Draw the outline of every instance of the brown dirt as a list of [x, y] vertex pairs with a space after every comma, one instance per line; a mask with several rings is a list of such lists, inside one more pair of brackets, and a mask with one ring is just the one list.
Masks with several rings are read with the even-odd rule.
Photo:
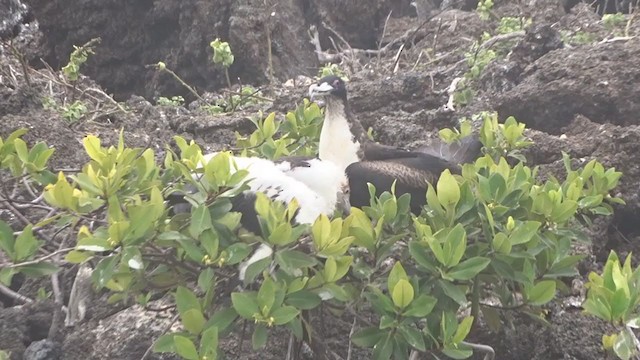
[[[566, 14], [557, 1], [540, 1], [532, 8], [511, 2], [496, 5], [496, 15], [531, 16], [535, 21], [524, 40], [510, 44], [511, 55], [491, 64], [476, 85], [475, 101], [453, 112], [443, 110], [451, 80], [465, 73], [464, 55], [472, 41], [497, 25], [496, 20], [481, 21], [476, 13], [450, 9], [426, 24], [400, 54], [398, 69], [393, 73], [398, 47], [365, 64], [352, 64], [350, 87], [352, 109], [367, 127], [372, 126], [377, 140], [389, 144], [419, 146], [439, 129], [455, 125], [459, 118], [484, 110], [497, 109], [502, 118], [512, 115], [532, 128], [527, 133], [537, 143], [526, 152], [531, 163], [540, 165], [544, 174], [562, 174], [561, 150], [584, 162], [594, 158], [625, 173], [617, 190], [628, 204], [617, 208], [615, 217], [597, 220], [591, 232], [594, 243], [580, 269], [582, 277], [601, 266], [610, 249], [638, 254], [640, 203], [638, 192], [640, 185], [640, 126], [635, 96], [640, 92], [640, 43], [637, 39], [603, 44], [560, 46], [561, 33], [583, 31], [602, 39], [609, 35], [588, 6], [579, 3]], [[174, 135], [195, 139], [209, 151], [233, 144], [235, 130], [245, 134], [252, 126], [247, 119], [259, 110], [282, 112], [295, 107], [307, 89], [283, 87], [278, 79], [263, 92], [276, 100], [226, 115], [211, 116], [193, 106], [176, 108], [151, 105], [146, 99], [185, 93], [173, 80], [145, 69], [144, 65], [162, 60], [199, 89], [216, 90], [225, 83], [222, 72], [210, 64], [208, 42], [216, 36], [229, 40], [236, 56], [231, 77], [240, 77], [244, 83], [267, 83], [264, 1], [177, 2], [173, 1], [32, 1], [43, 34], [40, 52], [56, 68], [65, 63], [73, 44], [80, 44], [97, 35], [104, 39], [87, 66], [83, 86], [105, 88], [126, 100], [129, 113], [116, 112], [75, 123], [66, 122], [57, 112], [43, 109], [42, 102], [47, 95], [60, 100], [70, 95], [69, 90], [51, 80], [49, 71], [32, 72], [32, 87], [26, 86], [17, 61], [4, 46], [0, 54], [0, 137], [22, 126], [30, 129], [26, 137], [30, 143], [43, 140], [57, 149], [51, 164], [56, 168], [76, 168], [86, 160], [80, 141], [87, 133], [99, 134], [104, 144], [115, 144], [120, 129], [124, 129], [127, 145], [153, 148], [160, 157]], [[318, 64], [306, 36], [307, 27], [322, 20], [345, 37], [352, 47], [377, 48], [389, 9], [395, 12], [386, 27], [383, 45], [420, 25], [406, 2], [382, 1], [375, 2], [326, 0], [278, 4], [271, 19], [274, 73], [280, 81], [301, 74], [315, 74]], [[599, 340], [608, 327], [594, 318], [584, 316], [579, 309], [564, 305], [561, 299], [548, 307], [547, 326], [511, 313], [509, 326], [497, 334], [482, 326], [474, 330], [470, 340], [494, 345], [500, 360], [604, 359]], [[172, 314], [147, 312], [137, 307], [107, 306], [104, 294], [97, 296], [85, 323], [60, 331], [54, 339], [64, 359], [138, 359], [169, 324]], [[0, 348], [13, 351], [13, 359], [20, 359], [26, 348], [41, 346], [51, 322], [52, 303], [44, 301], [22, 307], [0, 296]], [[283, 330], [271, 333], [267, 348], [258, 352], [251, 350], [250, 337], [238, 331], [225, 338], [222, 347], [228, 359], [284, 359], [289, 335]], [[335, 352], [346, 358], [351, 318], [326, 316], [317, 321], [322, 337]], [[50, 290], [49, 283], [16, 279], [13, 289], [33, 298], [41, 285]], [[62, 274], [63, 291], [67, 298], [75, 268], [67, 268]], [[97, 95], [92, 108], [108, 108], [108, 101]], [[369, 352], [355, 348], [352, 359], [369, 359]], [[14, 221], [5, 209], [0, 209], [1, 219]], [[175, 357], [153, 354], [149, 359], [170, 359]], [[631, 36], [639, 33], [635, 22], [630, 28]], [[328, 44], [328, 32], [322, 31], [324, 47]], [[330, 10], [338, 3], [343, 4], [339, 11]], [[163, 299], [153, 305], [162, 307]]]

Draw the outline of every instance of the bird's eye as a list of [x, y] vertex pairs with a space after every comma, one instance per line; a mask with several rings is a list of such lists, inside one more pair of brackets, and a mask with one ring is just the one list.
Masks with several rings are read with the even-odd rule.
[[341, 80], [338, 79], [334, 80], [333, 85], [333, 87], [339, 87], [340, 85], [340, 81]]

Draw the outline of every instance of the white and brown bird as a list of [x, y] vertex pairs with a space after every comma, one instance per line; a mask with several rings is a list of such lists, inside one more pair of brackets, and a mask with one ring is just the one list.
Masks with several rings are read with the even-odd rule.
[[[345, 213], [350, 209], [348, 183], [343, 170], [333, 163], [315, 158], [284, 159], [277, 161], [254, 157], [229, 156], [231, 173], [241, 170], [246, 170], [248, 174], [245, 179], [248, 189], [231, 198], [232, 210], [241, 213], [241, 224], [244, 228], [257, 234], [261, 234], [257, 213], [255, 209], [256, 193], [261, 192], [265, 194], [274, 201], [278, 201], [288, 204], [295, 198], [299, 207], [293, 219], [297, 224], [312, 224], [322, 214], [332, 216], [337, 209]], [[170, 200], [175, 212], [186, 212], [189, 207], [185, 202], [182, 194], [178, 194]], [[218, 152], [203, 155], [203, 162], [208, 163]]]
[[468, 137], [457, 143], [447, 144], [441, 141], [435, 141], [430, 146], [411, 151], [398, 147], [379, 144], [369, 139], [363, 127], [353, 115], [348, 102], [346, 85], [342, 79], [337, 76], [332, 75], [320, 79], [318, 83], [310, 86], [309, 95], [311, 99], [323, 98], [325, 103], [325, 117], [320, 137], [319, 148], [319, 158], [336, 164], [345, 171], [349, 184], [351, 206], [360, 207], [369, 205], [369, 195], [367, 183], [371, 183], [376, 187], [377, 195], [390, 190], [395, 180], [396, 196], [407, 193], [411, 194], [411, 211], [418, 215], [426, 201], [427, 183], [436, 181], [442, 172], [447, 168], [453, 173], [460, 173], [460, 165], [473, 160], [479, 155], [482, 145], [476, 137]]

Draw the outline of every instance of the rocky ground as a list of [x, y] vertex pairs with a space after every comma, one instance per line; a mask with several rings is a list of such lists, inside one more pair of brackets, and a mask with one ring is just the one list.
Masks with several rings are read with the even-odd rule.
[[[45, 141], [56, 149], [52, 162], [55, 168], [76, 168], [87, 160], [80, 141], [88, 133], [99, 135], [104, 143], [114, 144], [122, 127], [128, 146], [154, 147], [160, 155], [175, 134], [194, 139], [210, 151], [234, 144], [235, 132], [246, 133], [253, 127], [248, 118], [259, 110], [283, 113], [302, 101], [307, 88], [286, 80], [302, 75], [315, 76], [320, 63], [309, 41], [308, 27], [318, 25], [320, 44], [329, 56], [336, 53], [332, 42], [344, 52], [366, 48], [376, 53], [368, 56], [361, 53], [344, 55], [340, 67], [348, 73], [352, 110], [382, 143], [413, 147], [436, 135], [439, 128], [454, 126], [461, 117], [496, 109], [502, 119], [512, 115], [529, 127], [528, 134], [536, 143], [526, 154], [531, 163], [540, 165], [543, 173], [562, 174], [562, 151], [585, 162], [593, 158], [624, 173], [618, 191], [628, 205], [618, 207], [614, 217], [596, 221], [588, 257], [579, 265], [582, 278], [600, 268], [611, 248], [624, 256], [633, 250], [638, 265], [640, 198], [640, 106], [636, 100], [640, 89], [640, 25], [630, 15], [614, 27], [604, 23], [591, 6], [575, 1], [497, 1], [488, 20], [482, 20], [469, 4], [446, 10], [429, 19], [417, 18], [408, 1], [377, 0], [373, 1], [176, 1], [30, 0], [37, 23], [29, 23], [18, 38], [3, 43], [0, 55], [0, 138], [19, 128], [28, 127], [27, 141]], [[46, 341], [52, 316], [51, 305], [47, 300], [25, 305], [0, 296], [0, 349], [12, 351], [12, 359], [37, 359], [50, 348], [64, 359], [141, 359], [155, 338], [170, 326], [173, 314], [106, 305], [105, 296], [96, 298], [84, 323], [64, 329]], [[510, 317], [509, 326], [497, 334], [486, 328], [475, 329], [470, 340], [493, 345], [500, 359], [604, 359], [599, 343], [608, 326], [596, 319], [584, 316], [578, 304], [561, 299], [549, 307], [546, 325], [526, 317]], [[233, 82], [260, 86], [264, 96], [274, 100], [222, 115], [210, 115], [193, 104], [183, 107], [153, 105], [156, 97], [181, 95], [194, 100], [176, 80], [144, 65], [163, 61], [208, 98], [214, 98], [226, 81], [222, 70], [211, 63], [209, 43], [216, 36], [229, 42], [237, 58], [230, 71]], [[450, 84], [469, 70], [464, 55], [485, 31], [493, 33], [504, 15], [533, 19], [526, 33], [496, 40], [490, 46], [502, 56], [490, 63], [474, 83], [475, 97], [466, 105], [446, 110]], [[71, 48], [98, 36], [102, 38], [78, 85], [90, 111], [76, 123], [65, 120], [59, 111], [42, 105], [50, 98], [62, 104], [72, 103], [73, 91], [58, 73], [43, 65], [46, 61], [55, 70], [67, 63]], [[284, 359], [288, 337], [284, 332], [271, 337], [266, 350], [253, 352], [249, 341], [236, 332], [222, 344], [228, 359]], [[351, 319], [329, 317], [318, 323], [329, 345], [345, 359]], [[42, 283], [20, 280], [12, 289], [33, 298]], [[68, 267], [62, 275], [64, 291], [67, 297], [76, 268]], [[27, 79], [16, 53], [23, 54], [29, 67]], [[352, 359], [369, 359], [368, 352], [354, 351]], [[107, 94], [126, 104], [126, 113]], [[170, 357], [151, 354], [146, 359], [165, 359]], [[11, 221], [6, 212], [0, 209], [1, 218]], [[269, 67], [269, 42], [272, 60]]]

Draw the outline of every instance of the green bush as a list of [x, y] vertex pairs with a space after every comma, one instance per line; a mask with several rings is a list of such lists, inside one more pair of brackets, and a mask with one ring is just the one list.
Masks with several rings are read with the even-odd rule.
[[[239, 214], [231, 211], [230, 198], [242, 190], [246, 171], [233, 171], [226, 151], [205, 162], [199, 145], [176, 136], [180, 156], [169, 151], [159, 166], [151, 149], [125, 147], [122, 133], [117, 145], [106, 147], [93, 135], [82, 140], [90, 160], [77, 174], [51, 173], [45, 164], [53, 151], [40, 143], [28, 150], [18, 131], [0, 142], [0, 166], [11, 173], [15, 182], [23, 179], [43, 192], [46, 205], [56, 210], [53, 215], [16, 234], [6, 223], [0, 221], [0, 248], [14, 264], [0, 270], [0, 280], [6, 285], [17, 272], [37, 277], [58, 270], [50, 258], [37, 258], [41, 242], [34, 229], [67, 227], [77, 234], [75, 248], [66, 255], [64, 263], [78, 264], [94, 258], [93, 282], [98, 289], [109, 289], [111, 302], [130, 301], [145, 303], [154, 295], [173, 294], [183, 330], [161, 336], [154, 345], [155, 351], [176, 353], [186, 359], [212, 359], [220, 355], [219, 341], [243, 321], [253, 322], [252, 345], [257, 349], [265, 345], [273, 327], [285, 327], [300, 340], [310, 324], [303, 314], [326, 303], [339, 312], [370, 312], [375, 321], [369, 324], [357, 320], [351, 341], [359, 346], [372, 349], [373, 359], [407, 359], [412, 351], [436, 353], [459, 359], [471, 356], [473, 345], [464, 342], [481, 310], [489, 324], [500, 325], [497, 307], [483, 302], [487, 297], [498, 298], [500, 309], [540, 314], [540, 307], [553, 299], [563, 277], [576, 275], [575, 265], [582, 257], [571, 253], [572, 242], [585, 238], [576, 226], [578, 218], [611, 214], [611, 204], [622, 201], [609, 195], [621, 174], [594, 161], [575, 171], [567, 164], [566, 180], [537, 181], [537, 170], [518, 162], [513, 166], [504, 158], [530, 143], [523, 136], [524, 127], [513, 119], [499, 125], [493, 116], [485, 115], [481, 136], [486, 154], [464, 168], [460, 176], [446, 171], [428, 189], [424, 211], [420, 216], [409, 215], [409, 194], [396, 197], [393, 190], [376, 198], [370, 186], [371, 204], [341, 219], [322, 216], [311, 226], [290, 223], [297, 205], [273, 203], [265, 196], [258, 196], [256, 206], [264, 236], [251, 236], [239, 231]], [[254, 120], [255, 133], [237, 138], [244, 154], [275, 158], [288, 154], [315, 154], [322, 120], [319, 107], [306, 101], [279, 121], [274, 114]], [[165, 197], [190, 185], [198, 190], [186, 198], [193, 205], [190, 214], [171, 214], [166, 207]], [[244, 282], [255, 286], [237, 290], [238, 267], [260, 243], [272, 249], [270, 255], [246, 267]], [[454, 137], [469, 132], [464, 130], [444, 132]], [[470, 316], [458, 317], [465, 309], [470, 309]], [[196, 181], [191, 175], [195, 172], [203, 175]]]
[[638, 356], [637, 339], [633, 329], [638, 329], [640, 325], [640, 314], [639, 310], [640, 302], [640, 267], [632, 270], [630, 253], [622, 265], [617, 255], [613, 250], [608, 257], [601, 275], [594, 272], [589, 273], [589, 281], [586, 285], [587, 289], [587, 298], [583, 305], [585, 312], [610, 323], [617, 328], [623, 328], [617, 333], [603, 336], [603, 345], [606, 350], [612, 351], [620, 358], [626, 360]]

